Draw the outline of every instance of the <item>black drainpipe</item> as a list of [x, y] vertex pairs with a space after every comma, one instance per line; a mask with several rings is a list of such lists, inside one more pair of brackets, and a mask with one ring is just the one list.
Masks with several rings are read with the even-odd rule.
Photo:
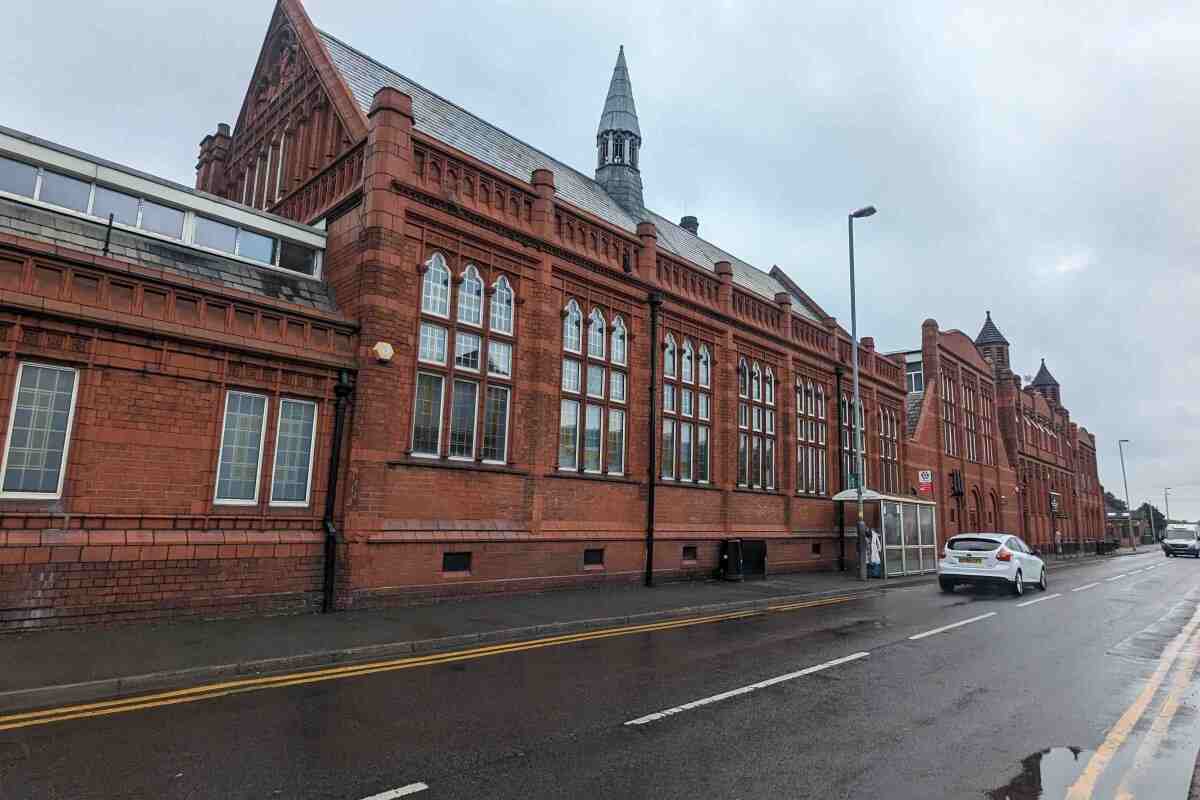
[[645, 583], [648, 588], [653, 586], [653, 568], [655, 521], [656, 459], [657, 436], [655, 423], [657, 407], [656, 397], [657, 379], [657, 355], [659, 348], [658, 323], [658, 314], [663, 301], [661, 293], [654, 291], [649, 296], [650, 313], [649, 384], [648, 396], [649, 404], [647, 444], [648, 442], [648, 490], [647, 513]]
[[337, 565], [337, 530], [334, 523], [341, 443], [343, 436], [346, 403], [353, 390], [348, 370], [339, 370], [338, 381], [334, 386], [335, 396], [335, 415], [332, 446], [330, 454], [324, 519], [323, 524], [325, 535], [324, 562], [325, 568], [324, 573], [322, 613], [328, 613], [334, 610], [335, 600], [335, 584]]
[[[843, 451], [842, 446], [842, 428], [843, 424], [841, 399], [842, 395], [842, 389], [843, 367], [835, 367], [836, 387], [837, 429], [836, 433], [838, 445], [839, 485], [839, 491], [845, 487], [846, 477]], [[838, 501], [835, 505], [835, 518], [839, 535], [839, 571], [845, 571], [845, 557], [844, 504]]]

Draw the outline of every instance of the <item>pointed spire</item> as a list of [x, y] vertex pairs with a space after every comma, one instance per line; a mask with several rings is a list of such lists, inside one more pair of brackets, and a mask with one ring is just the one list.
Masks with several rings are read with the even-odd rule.
[[993, 322], [989, 311], [986, 312], [986, 320], [980, 332], [974, 341], [977, 346], [995, 344], [1001, 344], [1008, 345], [1009, 343]]
[[1040, 368], [1031, 384], [1033, 386], [1058, 387], [1059, 384], [1046, 367], [1044, 358], [1042, 358]]
[[610, 131], [622, 131], [631, 133], [640, 138], [641, 134], [630, 79], [622, 45], [621, 44], [598, 127], [597, 135]]

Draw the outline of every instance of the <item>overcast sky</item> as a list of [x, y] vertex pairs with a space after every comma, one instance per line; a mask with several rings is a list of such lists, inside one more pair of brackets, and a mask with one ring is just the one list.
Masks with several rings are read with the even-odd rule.
[[[1200, 3], [1079, 4], [1009, 1], [984, 10], [951, 3], [631, 3], [399, 3], [394, 0], [306, 0], [315, 24], [493, 123], [590, 175], [594, 159], [594, 132], [619, 44], [624, 43], [644, 138], [641, 163], [647, 205], [670, 218], [698, 215], [702, 236], [764, 269], [779, 264], [830, 313], [849, 325], [845, 213], [870, 202], [880, 213], [857, 228], [860, 331], [886, 350], [917, 347], [923, 318], [976, 335], [988, 308], [1011, 344], [1013, 369], [1032, 376], [1044, 356], [1074, 420], [1098, 434], [1101, 481], [1122, 496], [1117, 439], [1128, 438], [1129, 491], [1135, 505], [1173, 485], [1172, 515], [1200, 519], [1200, 273], [1198, 266], [1200, 87]], [[273, 7], [271, 0], [107, 0], [15, 3], [0, 30], [0, 73], [5, 74], [1, 123], [190, 184], [199, 140], [220, 121], [234, 122]]]

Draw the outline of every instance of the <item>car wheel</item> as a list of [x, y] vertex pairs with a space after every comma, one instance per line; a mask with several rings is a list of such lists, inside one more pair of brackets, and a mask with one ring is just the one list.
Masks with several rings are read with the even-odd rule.
[[943, 578], [939, 578], [939, 585], [942, 592], [949, 593], [953, 593], [955, 587], [954, 583]]
[[1048, 585], [1045, 566], [1043, 565], [1038, 585], [1041, 591], [1047, 591]]
[[1019, 597], [1024, 595], [1024, 586], [1022, 573], [1018, 571], [1015, 577], [1012, 588], [1014, 595]]

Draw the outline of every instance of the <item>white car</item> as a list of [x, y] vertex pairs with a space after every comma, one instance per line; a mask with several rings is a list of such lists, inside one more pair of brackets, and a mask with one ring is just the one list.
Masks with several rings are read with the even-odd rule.
[[958, 584], [990, 584], [1007, 586], [1016, 596], [1024, 595], [1025, 585], [1036, 585], [1044, 591], [1047, 587], [1046, 567], [1038, 552], [1028, 546], [1018, 536], [996, 533], [964, 533], [953, 537], [947, 541], [938, 565], [938, 577], [941, 590], [951, 593]]

